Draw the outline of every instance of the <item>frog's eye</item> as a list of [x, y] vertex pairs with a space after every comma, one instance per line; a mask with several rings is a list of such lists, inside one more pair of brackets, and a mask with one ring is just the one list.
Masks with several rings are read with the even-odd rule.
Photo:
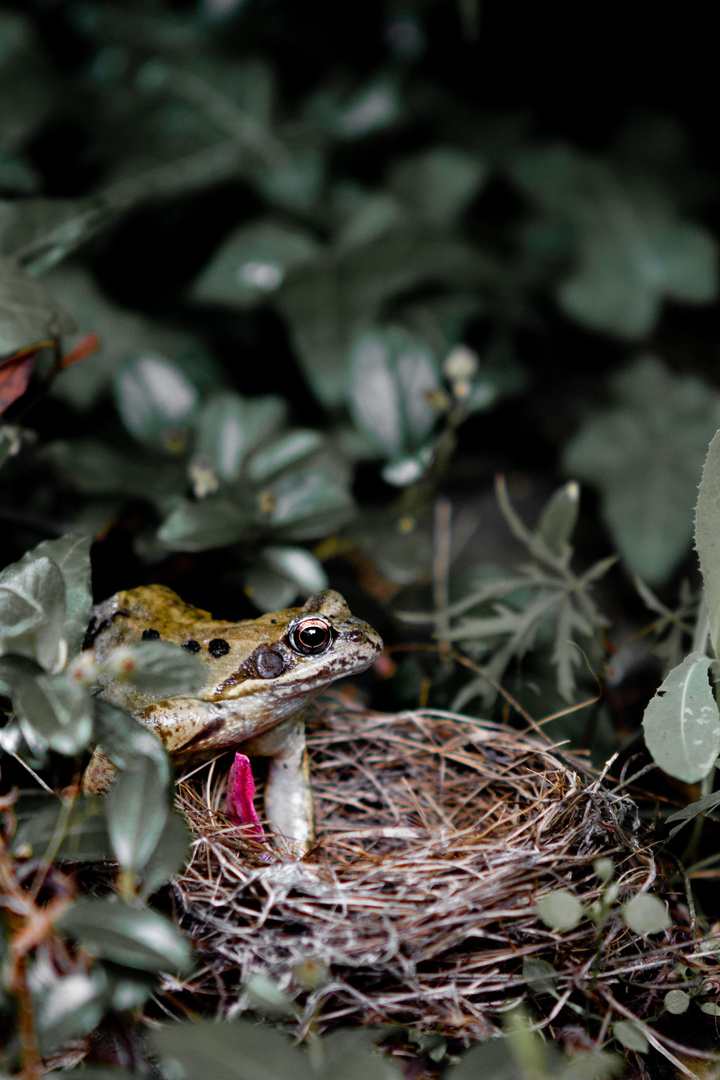
[[317, 655], [325, 652], [330, 645], [332, 640], [331, 630], [327, 622], [317, 617], [308, 617], [298, 622], [291, 630], [288, 637], [291, 648], [296, 652], [302, 655]]

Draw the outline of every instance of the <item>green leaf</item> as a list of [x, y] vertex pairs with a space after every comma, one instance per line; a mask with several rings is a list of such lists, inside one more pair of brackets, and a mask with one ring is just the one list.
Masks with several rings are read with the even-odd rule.
[[698, 800], [681, 809], [668, 816], [667, 823], [680, 822], [668, 835], [668, 839], [672, 838], [677, 833], [690, 821], [703, 814], [709, 814], [720, 805], [720, 792], [712, 792], [702, 797]]
[[690, 995], [679, 989], [667, 991], [664, 998], [664, 1004], [667, 1011], [673, 1015], [680, 1015], [688, 1010], [691, 1000]]
[[244, 538], [257, 523], [257, 514], [251, 505], [241, 505], [237, 502], [219, 496], [205, 499], [197, 502], [185, 501], [179, 504], [168, 516], [157, 531], [157, 538], [166, 548], [176, 551], [200, 551], [227, 546]]
[[424, 283], [470, 288], [497, 278], [499, 270], [475, 249], [447, 236], [445, 231], [393, 228], [361, 245], [326, 251], [311, 263], [291, 270], [276, 296], [277, 307], [290, 325], [300, 364], [318, 400], [331, 409], [344, 403], [347, 388], [346, 361], [352, 342], [381, 316], [382, 309], [396, 296]]
[[162, 786], [167, 787], [170, 777], [170, 767], [168, 755], [159, 739], [139, 722], [124, 712], [99, 699], [96, 704], [97, 740], [110, 760], [121, 769], [127, 768], [130, 763], [139, 757], [151, 758], [155, 763]]
[[642, 722], [647, 747], [657, 765], [670, 775], [687, 783], [694, 783], [704, 778], [713, 767], [720, 750], [720, 717], [708, 680], [708, 673], [713, 661], [700, 653], [690, 653], [683, 662], [671, 671], [646, 708]]
[[649, 1050], [649, 1043], [642, 1029], [637, 1025], [630, 1021], [617, 1021], [612, 1025], [613, 1036], [627, 1049], [641, 1053], [647, 1053]]
[[183, 1023], [165, 1024], [153, 1031], [152, 1038], [161, 1055], [171, 1057], [180, 1062], [186, 1076], [191, 1077], [212, 1076], [213, 1080], [238, 1080], [239, 1063], [242, 1063], [242, 1080], [276, 1080], [280, 1077], [291, 1077], [295, 1080], [318, 1080], [317, 1073], [311, 1066], [305, 1049], [295, 1044], [287, 1034], [269, 1026], [234, 1021], [230, 1023]]
[[313, 206], [321, 194], [325, 171], [324, 156], [312, 146], [304, 146], [287, 161], [271, 165], [257, 174], [254, 178], [255, 185], [265, 198], [280, 206], [294, 210], [306, 210]]
[[143, 896], [147, 898], [168, 882], [182, 870], [192, 851], [192, 835], [183, 815], [171, 809], [168, 813], [164, 826], [154, 849], [146, 859], [142, 867]]
[[63, 636], [66, 614], [66, 596], [64, 579], [57, 565], [47, 555], [34, 559], [24, 559], [7, 567], [0, 575], [0, 653], [14, 653], [34, 659], [46, 670], [52, 670], [66, 655]]
[[[202, 658], [170, 642], [162, 641], [147, 641], [131, 646], [123, 646], [123, 651], [134, 658], [134, 669], [126, 675], [128, 682], [151, 695], [157, 700], [163, 697], [190, 694], [204, 684], [207, 679], [207, 667]], [[112, 652], [104, 664], [106, 669], [112, 655]]]
[[337, 483], [321, 472], [306, 472], [299, 475], [284, 475], [267, 489], [275, 503], [269, 515], [269, 523], [275, 537], [291, 540], [306, 540], [326, 535], [351, 519], [355, 509], [352, 497], [344, 484]]
[[715, 1002], [707, 1001], [700, 1004], [700, 1009], [704, 1014], [716, 1017], [720, 1016], [720, 1004]]
[[535, 909], [537, 915], [545, 924], [555, 930], [564, 931], [574, 929], [585, 915], [585, 910], [579, 899], [568, 890], [560, 889], [548, 893], [536, 904]]
[[437, 146], [400, 162], [391, 170], [390, 187], [406, 207], [419, 218], [442, 223], [459, 213], [476, 194], [488, 175], [488, 166], [476, 156], [450, 147]]
[[699, 557], [708, 604], [710, 623], [710, 638], [716, 656], [720, 656], [720, 430], [711, 440], [701, 478], [695, 517], [695, 544]]
[[53, 1049], [69, 1041], [89, 1034], [99, 1023], [106, 1010], [105, 999], [106, 982], [103, 970], [99, 969], [88, 974], [76, 972], [54, 980], [48, 988], [41, 993], [34, 1019], [40, 1039], [41, 1052], [47, 1055]]
[[87, 439], [57, 441], [42, 448], [42, 454], [57, 469], [68, 477], [77, 490], [88, 495], [111, 495], [124, 494], [164, 504], [170, 493], [184, 491], [187, 484], [185, 472], [179, 462], [158, 459], [157, 455], [150, 461], [146, 453], [122, 452], [98, 441]]
[[119, 773], [105, 799], [105, 810], [108, 835], [115, 857], [122, 868], [137, 873], [143, 869], [153, 853], [166, 823], [168, 812], [168, 792], [156, 763], [151, 757], [141, 756], [133, 760]]
[[313, 259], [319, 246], [310, 233], [289, 227], [272, 219], [247, 225], [230, 233], [195, 282], [193, 289], [194, 298], [201, 301], [227, 304], [239, 308], [247, 308], [259, 302], [279, 288], [289, 270]]
[[162, 441], [168, 432], [188, 423], [198, 407], [199, 399], [197, 390], [177, 365], [159, 356], [148, 354], [136, 357], [126, 362], [116, 374], [114, 386], [117, 409], [126, 428], [139, 441]]
[[79, 941], [89, 950], [101, 957], [130, 967], [157, 972], [165, 971], [172, 972], [186, 970], [191, 962], [191, 950], [189, 944], [171, 922], [155, 912], [143, 907], [136, 907], [115, 899], [88, 898], [76, 901], [59, 918], [56, 925], [60, 931]]
[[39, 544], [20, 561], [20, 565], [29, 563], [34, 558], [48, 556], [59, 569], [64, 579], [66, 596], [65, 636], [68, 646], [68, 651], [71, 656], [81, 649], [88, 624], [92, 615], [91, 568], [89, 552], [93, 536], [75, 532], [71, 532], [59, 539], [44, 541]]
[[438, 413], [429, 405], [428, 396], [441, 385], [440, 375], [433, 354], [423, 343], [413, 338], [399, 327], [365, 333], [356, 341], [350, 351], [349, 366], [348, 405], [357, 425], [372, 438], [380, 450], [390, 457], [415, 449], [427, 438], [438, 419]]
[[281, 436], [269, 445], [253, 454], [248, 463], [247, 472], [250, 479], [256, 483], [265, 483], [284, 469], [301, 461], [320, 449], [324, 443], [323, 437], [319, 432], [308, 429], [297, 429]]
[[110, 222], [117, 212], [99, 199], [65, 199], [27, 198], [11, 204], [10, 212], [0, 216], [0, 258], [10, 258], [34, 275], [39, 275], [64, 258], [99, 229]]
[[580, 488], [576, 481], [570, 481], [555, 492], [544, 506], [539, 517], [535, 532], [537, 537], [552, 555], [561, 555], [567, 550], [577, 522], [579, 508]]
[[255, 447], [283, 423], [287, 409], [285, 399], [272, 395], [251, 399], [246, 399], [237, 394], [226, 392], [213, 395], [203, 409], [198, 422], [194, 459], [210, 465], [216, 475], [224, 481], [233, 481], [239, 478], [244, 459]]
[[633, 932], [643, 935], [658, 933], [673, 925], [672, 920], [669, 915], [666, 904], [657, 897], [646, 893], [639, 893], [621, 907], [621, 914], [626, 924]]
[[318, 560], [303, 547], [265, 547], [260, 553], [256, 561], [247, 571], [244, 576], [245, 590], [255, 606], [262, 611], [273, 611], [288, 607], [300, 592], [308, 596], [328, 587], [327, 575]]
[[93, 725], [93, 714], [91, 701], [87, 690], [63, 677], [42, 674], [22, 682], [13, 696], [13, 702], [24, 732], [26, 725], [52, 749], [64, 755], [71, 756], [83, 750], [90, 741]]
[[459, 1062], [449, 1067], [446, 1073], [448, 1080], [500, 1080], [516, 1080], [520, 1077], [525, 1077], [532, 1074], [520, 1072], [518, 1063], [513, 1053], [509, 1039], [496, 1039], [474, 1044], [460, 1058]]
[[558, 976], [557, 970], [548, 962], [538, 958], [527, 957], [523, 958], [522, 976], [534, 993], [556, 993], [556, 983]]
[[644, 357], [634, 362], [613, 380], [617, 404], [591, 414], [565, 448], [563, 463], [565, 471], [596, 486], [601, 492], [603, 514], [614, 542], [629, 569], [653, 585], [664, 581], [688, 548], [692, 533], [692, 510], [707, 445], [717, 429], [720, 415], [717, 395], [698, 379], [673, 375], [653, 357]]
[[71, 334], [76, 326], [72, 319], [46, 287], [28, 275], [10, 260], [0, 260], [0, 355], [15, 353], [49, 338], [54, 327], [62, 334]]
[[110, 849], [104, 817], [104, 799], [99, 796], [83, 796], [74, 800], [70, 809], [53, 795], [20, 798], [14, 808], [17, 821], [17, 828], [12, 840], [11, 849], [14, 854], [24, 851], [27, 856], [28, 848], [34, 857], [40, 857], [61, 838], [55, 857], [56, 861], [93, 862], [108, 860], [113, 857]]

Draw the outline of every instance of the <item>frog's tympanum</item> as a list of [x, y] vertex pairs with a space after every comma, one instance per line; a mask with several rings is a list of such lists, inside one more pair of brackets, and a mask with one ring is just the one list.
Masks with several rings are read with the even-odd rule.
[[[265, 799], [266, 815], [275, 829], [306, 851], [314, 840], [312, 801], [303, 716], [308, 700], [335, 680], [365, 670], [383, 647], [380, 636], [366, 623], [351, 615], [343, 596], [329, 589], [316, 594], [301, 607], [292, 608], [233, 624], [213, 619], [209, 613], [186, 604], [165, 586], [148, 586], [118, 593], [96, 607], [90, 635], [101, 662], [113, 648], [155, 639], [170, 641], [205, 659], [208, 679], [193, 695], [156, 699], [125, 682], [105, 674], [103, 698], [129, 712], [158, 736], [174, 760], [183, 760], [199, 752], [238, 746], [244, 754], [270, 757]], [[85, 791], [106, 791], [114, 770], [101, 751], [97, 749], [84, 776]]]

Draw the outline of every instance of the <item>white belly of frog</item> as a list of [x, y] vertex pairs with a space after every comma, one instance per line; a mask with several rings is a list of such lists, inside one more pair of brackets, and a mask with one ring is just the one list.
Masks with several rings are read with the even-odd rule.
[[[165, 586], [150, 586], [119, 593], [96, 608], [92, 638], [99, 660], [104, 660], [116, 647], [160, 639], [174, 643], [203, 658], [208, 674], [206, 682], [191, 695], [154, 699], [125, 681], [105, 675], [103, 697], [125, 709], [157, 735], [174, 758], [182, 759], [235, 746], [247, 753], [265, 755], [271, 759], [266, 790], [266, 811], [273, 827], [295, 841], [300, 850], [308, 850], [313, 841], [312, 807], [302, 714], [310, 698], [339, 678], [366, 670], [383, 646], [375, 629], [350, 614], [343, 597], [329, 589], [315, 595], [302, 606], [234, 624], [215, 620], [206, 612], [188, 605]], [[83, 779], [86, 791], [106, 790], [112, 775], [112, 767], [98, 750]]]

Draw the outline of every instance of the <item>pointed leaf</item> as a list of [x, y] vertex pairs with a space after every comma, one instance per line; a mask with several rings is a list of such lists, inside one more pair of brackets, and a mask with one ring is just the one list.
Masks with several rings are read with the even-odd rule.
[[184, 501], [173, 510], [158, 529], [157, 538], [168, 550], [183, 551], [200, 551], [227, 546], [244, 538], [256, 523], [256, 514], [252, 505], [243, 505], [225, 498], [213, 497], [196, 502]]
[[108, 834], [115, 857], [123, 869], [138, 872], [142, 870], [152, 855], [166, 823], [168, 812], [168, 792], [156, 763], [152, 758], [142, 756], [133, 760], [118, 775], [105, 799], [105, 810]]
[[24, 731], [26, 725], [51, 748], [64, 755], [74, 755], [86, 747], [92, 735], [93, 715], [90, 697], [86, 689], [61, 676], [42, 674], [24, 681], [13, 696], [13, 703]]
[[168, 919], [149, 909], [134, 906], [112, 899], [89, 898], [77, 901], [61, 915], [56, 924], [59, 930], [80, 941], [93, 952], [102, 957], [127, 966], [155, 972], [186, 970], [191, 962], [191, 950], [186, 940]]
[[34, 659], [46, 670], [52, 670], [61, 657], [66, 610], [66, 594], [63, 576], [55, 562], [46, 556], [26, 558], [7, 567], [0, 575], [0, 653], [14, 653]]
[[720, 656], [720, 430], [711, 440], [702, 474], [695, 516], [695, 544], [699, 557], [708, 603], [710, 622], [710, 637], [716, 656]]
[[691, 653], [680, 665], [672, 670], [648, 705], [642, 720], [646, 744], [655, 762], [668, 774], [687, 783], [694, 783], [704, 778], [712, 768], [720, 750], [720, 717], [708, 680], [708, 673], [713, 661], [700, 653]]
[[65, 635], [68, 645], [68, 651], [71, 656], [80, 650], [92, 613], [90, 548], [93, 536], [75, 532], [70, 532], [60, 539], [44, 541], [39, 544], [20, 561], [24, 563], [30, 556], [37, 557], [47, 556], [51, 558], [62, 574], [65, 583], [66, 599]]

